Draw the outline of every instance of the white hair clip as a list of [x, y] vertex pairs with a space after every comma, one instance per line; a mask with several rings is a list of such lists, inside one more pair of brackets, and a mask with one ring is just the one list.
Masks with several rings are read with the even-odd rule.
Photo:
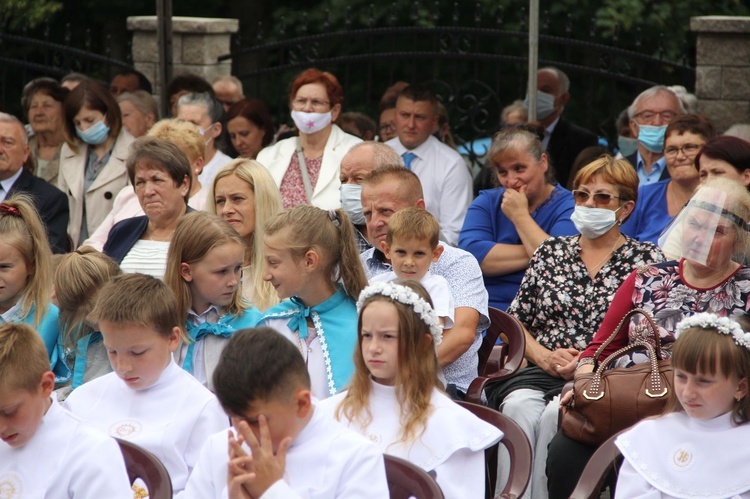
[[391, 282], [375, 282], [367, 286], [360, 294], [356, 305], [359, 314], [360, 313], [366, 300], [377, 295], [381, 295], [408, 306], [412, 309], [429, 328], [435, 345], [442, 343], [442, 334], [443, 328], [436, 313], [430, 304], [409, 287]]
[[702, 312], [686, 318], [682, 320], [676, 325], [675, 338], [679, 338], [682, 332], [693, 327], [708, 328], [713, 328], [723, 334], [731, 335], [737, 345], [750, 350], [750, 333], [744, 331], [740, 325], [735, 321], [727, 317], [720, 317], [714, 313]]

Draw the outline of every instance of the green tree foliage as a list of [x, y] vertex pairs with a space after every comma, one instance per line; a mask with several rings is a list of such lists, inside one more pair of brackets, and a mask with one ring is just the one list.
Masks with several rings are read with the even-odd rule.
[[0, 21], [5, 25], [11, 29], [17, 29], [25, 26], [32, 28], [52, 18], [62, 7], [62, 2], [55, 0], [0, 0]]

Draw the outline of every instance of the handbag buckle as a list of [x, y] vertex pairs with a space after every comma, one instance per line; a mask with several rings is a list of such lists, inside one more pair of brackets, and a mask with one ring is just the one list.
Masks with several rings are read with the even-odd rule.
[[665, 385], [660, 393], [653, 393], [647, 388], [645, 391], [646, 395], [651, 398], [658, 398], [662, 397], [668, 393], [668, 389]]
[[599, 390], [598, 395], [594, 396], [591, 396], [588, 394], [588, 390], [584, 390], [583, 393], [583, 397], [587, 399], [588, 400], [597, 400], [601, 399], [604, 395], [604, 391], [603, 390]]

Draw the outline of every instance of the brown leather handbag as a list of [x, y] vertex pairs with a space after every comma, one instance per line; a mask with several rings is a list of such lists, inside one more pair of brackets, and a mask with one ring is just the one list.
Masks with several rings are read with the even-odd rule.
[[[673, 385], [673, 376], [670, 359], [663, 359], [658, 327], [649, 313], [641, 309], [635, 309], [627, 313], [610, 337], [594, 353], [595, 371], [575, 377], [573, 391], [573, 397], [568, 405], [562, 407], [561, 429], [566, 436], [581, 443], [598, 446], [613, 435], [646, 417], [661, 414], [667, 402]], [[641, 313], [647, 320], [645, 327], [653, 340], [654, 346], [648, 341], [636, 341], [612, 354], [602, 361], [599, 361], [603, 351], [623, 329], [628, 327], [631, 317]], [[616, 359], [634, 350], [645, 350], [649, 358], [648, 362], [625, 368], [606, 369]]]

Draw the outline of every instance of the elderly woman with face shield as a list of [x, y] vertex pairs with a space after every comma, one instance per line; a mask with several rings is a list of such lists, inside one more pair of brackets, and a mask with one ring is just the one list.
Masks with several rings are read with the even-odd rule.
[[360, 142], [360, 139], [346, 133], [334, 123], [339, 117], [343, 100], [343, 89], [334, 75], [311, 68], [298, 75], [292, 83], [289, 102], [292, 118], [300, 135], [283, 140], [258, 152], [257, 161], [268, 169], [280, 190], [284, 209], [301, 204], [308, 204], [324, 209], [335, 209], [340, 207], [339, 192], [340, 183], [339, 176], [341, 160], [351, 147]]
[[[718, 315], [737, 318], [746, 316], [750, 295], [750, 269], [742, 264], [750, 247], [750, 194], [741, 183], [725, 178], [717, 178], [701, 185], [663, 237], [677, 237], [679, 241], [680, 255], [678, 260], [645, 266], [634, 271], [619, 288], [593, 340], [581, 354], [575, 376], [593, 371], [595, 352], [611, 335], [627, 312], [635, 308], [644, 309], [652, 315], [659, 329], [662, 344], [667, 352], [674, 340], [675, 327], [679, 321], [696, 313], [709, 311]], [[550, 443], [547, 466], [548, 488], [551, 498], [568, 497], [589, 457], [596, 449], [572, 440], [559, 432]], [[606, 357], [633, 341], [650, 339], [641, 337], [638, 332], [645, 319], [637, 315], [604, 350], [602, 356]], [[616, 364], [621, 367], [647, 361], [646, 354], [635, 353], [619, 359]]]
[[[662, 262], [664, 258], [657, 246], [652, 243], [638, 241], [620, 234], [620, 226], [634, 210], [639, 182], [637, 174], [627, 161], [604, 156], [580, 169], [575, 177], [573, 194], [576, 205], [571, 219], [581, 235], [549, 238], [541, 244], [532, 257], [518, 292], [507, 312], [520, 320], [526, 334], [526, 355], [529, 365], [508, 381], [494, 386], [488, 394], [489, 402], [518, 423], [526, 433], [534, 449], [534, 466], [529, 496], [534, 498], [547, 496], [545, 470], [548, 444], [557, 431], [558, 403], [546, 403], [572, 377], [579, 351], [587, 346], [600, 324], [618, 288], [632, 271], [646, 264]], [[501, 458], [501, 469], [507, 469], [510, 463], [504, 464]]]
[[505, 311], [515, 296], [533, 253], [543, 241], [551, 236], [566, 236], [575, 234], [576, 230], [570, 219], [574, 206], [573, 197], [570, 192], [557, 184], [547, 156], [542, 150], [541, 140], [535, 131], [524, 127], [510, 127], [499, 132], [494, 136], [488, 155], [489, 162], [494, 168], [501, 187], [482, 191], [469, 207], [459, 238], [459, 247], [473, 254], [480, 264], [489, 296], [489, 305]]

